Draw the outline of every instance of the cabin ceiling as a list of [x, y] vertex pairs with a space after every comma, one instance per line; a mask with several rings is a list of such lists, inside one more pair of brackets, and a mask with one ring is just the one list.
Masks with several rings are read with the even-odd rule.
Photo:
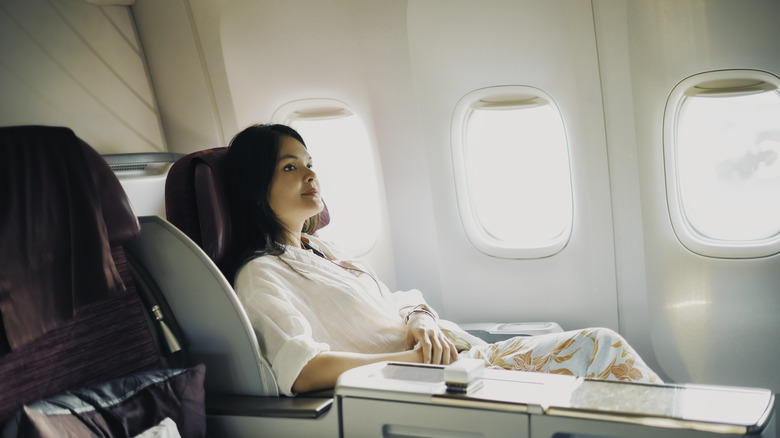
[[130, 9], [125, 6], [96, 6], [81, 0], [65, 0], [53, 2], [42, 0], [4, 0], [0, 6], [0, 88], [4, 103], [0, 107], [0, 119], [4, 125], [41, 124], [70, 127], [82, 138], [102, 153], [162, 151], [167, 149], [158, 114], [156, 100]]

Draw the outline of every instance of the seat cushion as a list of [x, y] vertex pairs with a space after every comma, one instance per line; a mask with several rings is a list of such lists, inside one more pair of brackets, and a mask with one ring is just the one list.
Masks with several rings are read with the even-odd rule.
[[40, 436], [45, 437], [133, 437], [142, 433], [168, 419], [174, 423], [181, 437], [201, 438], [205, 436], [205, 393], [203, 387], [206, 366], [201, 364], [192, 368], [154, 371], [131, 375], [86, 388], [69, 391], [23, 407], [14, 416], [4, 427], [2, 433], [2, 438]]
[[150, 332], [140, 298], [134, 291], [121, 294], [86, 307], [79, 315], [41, 338], [0, 358], [0, 422], [23, 404], [44, 398], [71, 388], [80, 387], [126, 375], [155, 369], [161, 366], [158, 349]]

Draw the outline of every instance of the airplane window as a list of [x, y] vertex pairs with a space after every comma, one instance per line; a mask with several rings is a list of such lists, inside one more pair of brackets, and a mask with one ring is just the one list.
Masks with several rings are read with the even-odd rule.
[[453, 119], [453, 138], [452, 147], [459, 207], [465, 230], [473, 244], [486, 254], [504, 258], [538, 258], [554, 255], [565, 247], [571, 233], [573, 217], [573, 205], [568, 145], [561, 115], [551, 98], [536, 88], [515, 86], [483, 89], [471, 93], [458, 102]]
[[780, 251], [780, 173], [780, 98], [778, 78], [766, 73], [755, 71], [722, 71], [697, 75], [682, 82], [674, 89], [667, 106], [666, 136], [665, 148], [669, 205], [676, 233], [686, 247], [699, 254], [716, 257], [743, 258], [767, 256]]
[[301, 134], [314, 160], [314, 168], [321, 183], [323, 197], [332, 219], [329, 225], [318, 232], [322, 238], [335, 242], [351, 256], [363, 256], [372, 249], [378, 237], [380, 213], [378, 172], [367, 130], [359, 117], [346, 104], [333, 100], [314, 99], [292, 102], [280, 107], [272, 119], [291, 126]]

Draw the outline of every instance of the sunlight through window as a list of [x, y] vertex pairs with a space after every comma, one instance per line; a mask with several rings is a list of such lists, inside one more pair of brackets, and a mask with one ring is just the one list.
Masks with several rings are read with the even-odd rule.
[[[716, 80], [709, 76], [684, 84], [675, 101], [676, 116], [673, 120], [674, 131], [671, 138], [673, 150], [666, 151], [672, 160], [667, 167], [670, 174], [671, 211], [677, 215], [678, 234], [690, 235], [695, 251], [707, 255], [729, 257], [763, 256], [777, 251], [776, 244], [780, 236], [780, 164], [780, 94], [769, 78], [757, 78], [758, 72], [747, 72], [748, 78], [734, 77], [735, 72], [730, 72], [729, 78]], [[755, 249], [746, 252], [737, 248]], [[711, 249], [720, 246], [724, 251]]]
[[462, 135], [462, 143], [455, 141], [453, 147], [459, 201], [464, 222], [472, 242], [486, 253], [500, 257], [513, 258], [533, 258], [550, 256], [561, 250], [569, 240], [572, 224], [572, 191], [568, 147], [562, 119], [552, 100], [538, 90], [525, 87], [502, 87], [498, 89], [483, 90], [461, 102], [462, 125], [454, 128], [454, 135]]

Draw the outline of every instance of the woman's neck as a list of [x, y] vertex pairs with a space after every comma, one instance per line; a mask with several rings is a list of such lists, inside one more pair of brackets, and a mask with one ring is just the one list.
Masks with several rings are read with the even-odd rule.
[[284, 244], [300, 248], [303, 248], [302, 242], [301, 240], [302, 234], [299, 230], [297, 233], [286, 230], [285, 235], [285, 239]]

